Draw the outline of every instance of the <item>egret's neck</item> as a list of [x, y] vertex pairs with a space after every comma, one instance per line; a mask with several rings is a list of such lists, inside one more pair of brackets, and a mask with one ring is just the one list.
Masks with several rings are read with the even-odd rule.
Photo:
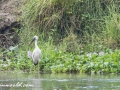
[[37, 48], [38, 47], [37, 42], [37, 40], [35, 40], [35, 48]]

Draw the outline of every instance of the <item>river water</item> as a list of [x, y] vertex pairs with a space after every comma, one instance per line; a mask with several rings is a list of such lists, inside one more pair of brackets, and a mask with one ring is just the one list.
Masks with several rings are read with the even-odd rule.
[[1, 72], [0, 75], [0, 90], [120, 90], [120, 76], [118, 75], [95, 75], [77, 74], [47, 74], [31, 73], [20, 73], [14, 72], [16, 73], [6, 72]]

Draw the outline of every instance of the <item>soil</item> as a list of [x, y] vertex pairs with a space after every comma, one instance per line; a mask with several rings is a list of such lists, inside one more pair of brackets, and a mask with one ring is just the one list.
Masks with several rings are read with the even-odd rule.
[[4, 48], [8, 48], [10, 46], [14, 46], [17, 42], [18, 44], [19, 39], [17, 33], [15, 31], [16, 28], [20, 28], [20, 24], [18, 20], [22, 12], [20, 11], [20, 7], [22, 4], [22, 0], [3, 0], [1, 1], [0, 2], [0, 47]]

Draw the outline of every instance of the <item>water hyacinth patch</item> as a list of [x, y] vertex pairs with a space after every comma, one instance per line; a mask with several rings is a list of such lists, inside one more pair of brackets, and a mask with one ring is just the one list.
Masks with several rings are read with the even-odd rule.
[[[74, 54], [69, 52], [65, 52], [59, 49], [49, 48], [43, 48], [41, 47], [43, 51], [42, 56], [40, 63], [40, 69], [45, 72], [49, 71], [53, 73], [61, 73], [72, 72], [89, 73], [93, 72], [96, 73], [119, 73], [120, 71], [120, 52], [119, 50], [115, 50], [113, 51], [109, 50], [102, 52], [104, 51], [98, 52], [92, 52], [84, 54]], [[1, 65], [1, 70], [16, 70], [31, 71], [35, 71], [38, 69], [34, 69], [33, 66], [34, 66], [31, 58], [27, 57], [32, 55], [31, 54], [29, 51], [28, 53], [22, 50], [18, 50], [18, 52], [10, 51], [6, 51], [5, 53], [6, 57], [6, 61], [2, 60]]]
[[[119, 62], [118, 62], [120, 59], [116, 57], [120, 57], [120, 55], [119, 51], [115, 51], [111, 53], [112, 52], [106, 52], [100, 51], [102, 52], [94, 53], [96, 52], [86, 54], [84, 55], [73, 55], [69, 56], [66, 52], [66, 54], [64, 53], [59, 56], [60, 57], [62, 57], [58, 59], [58, 58], [53, 61], [55, 61], [54, 63], [58, 62], [57, 65], [55, 63], [52, 67], [52, 65], [48, 65], [52, 68], [50, 68], [52, 72], [58, 72], [56, 73], [63, 72], [69, 72], [74, 71], [88, 73], [95, 71], [93, 72], [97, 73], [95, 72], [110, 73], [116, 73], [120, 72], [119, 69]], [[52, 61], [51, 58], [50, 60]], [[117, 69], [114, 69], [115, 68]]]

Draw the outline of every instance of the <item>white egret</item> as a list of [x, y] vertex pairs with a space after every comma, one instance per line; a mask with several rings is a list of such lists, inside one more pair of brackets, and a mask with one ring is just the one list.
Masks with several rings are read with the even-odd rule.
[[35, 41], [35, 48], [32, 53], [32, 58], [34, 65], [37, 65], [39, 63], [41, 56], [41, 51], [38, 46], [37, 44], [38, 38], [38, 36], [34, 36], [30, 44], [34, 41]]

